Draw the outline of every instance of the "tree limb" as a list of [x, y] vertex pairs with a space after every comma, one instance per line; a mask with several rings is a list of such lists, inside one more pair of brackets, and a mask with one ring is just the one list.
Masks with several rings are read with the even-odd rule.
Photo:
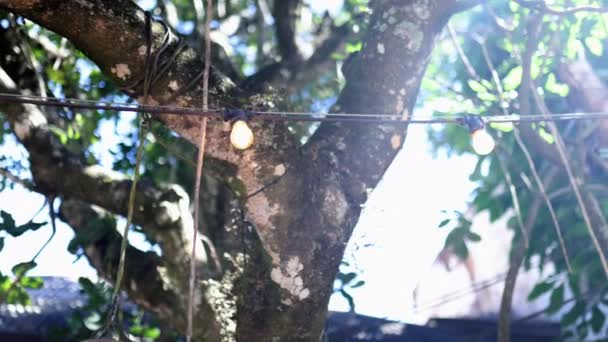
[[352, 29], [352, 24], [348, 23], [338, 26], [332, 26], [326, 38], [321, 41], [308, 59], [295, 62], [280, 61], [263, 67], [257, 72], [246, 79], [241, 84], [242, 87], [250, 91], [258, 89], [263, 89], [267, 86], [273, 86], [281, 89], [287, 94], [291, 94], [310, 82], [318, 78], [336, 65], [336, 62], [331, 58], [331, 54], [341, 50], [348, 40], [354, 38], [355, 34]]
[[[514, 246], [515, 249], [510, 260], [509, 266], [502, 295], [499, 313], [498, 322], [497, 341], [502, 342], [506, 342], [510, 341], [511, 333], [510, 333], [513, 296], [520, 268], [525, 258], [527, 248], [525, 243], [522, 240]], [[529, 207], [524, 226], [524, 230], [526, 231], [528, 236], [530, 236], [540, 209], [544, 201], [543, 197], [536, 196]], [[542, 182], [547, 188], [553, 181], [557, 173], [557, 169], [553, 167], [547, 171]]]
[[290, 65], [297, 62], [302, 58], [296, 42], [296, 26], [299, 15], [298, 12], [300, 5], [300, 0], [274, 0], [272, 12], [275, 22], [275, 34], [277, 39], [277, 43], [279, 51], [285, 64]]
[[[171, 266], [166, 263], [167, 259], [161, 258], [153, 252], [143, 252], [133, 247], [129, 246], [127, 250], [127, 261], [125, 268], [124, 288], [128, 295], [133, 300], [141, 307], [155, 314], [161, 319], [172, 324], [175, 329], [184, 331], [186, 323], [186, 303], [183, 296], [184, 289], [167, 280], [166, 274]], [[61, 204], [60, 211], [61, 218], [73, 228], [77, 238], [82, 246], [89, 261], [102, 277], [111, 282], [115, 279], [117, 268], [121, 238], [110, 215], [99, 209], [74, 199], [64, 199]], [[202, 338], [210, 338], [210, 340], [219, 340], [219, 326], [213, 318], [213, 310], [203, 302], [197, 311], [197, 322], [196, 335]]]

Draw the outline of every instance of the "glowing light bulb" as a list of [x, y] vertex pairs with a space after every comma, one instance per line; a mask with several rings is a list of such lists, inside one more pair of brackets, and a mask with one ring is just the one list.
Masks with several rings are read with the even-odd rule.
[[471, 133], [471, 144], [475, 152], [480, 155], [488, 155], [493, 151], [495, 146], [495, 142], [492, 136], [483, 128], [475, 130]]
[[246, 122], [242, 120], [237, 120], [232, 126], [230, 137], [231, 144], [237, 149], [243, 150], [248, 148], [252, 145], [254, 140], [254, 136], [252, 131], [249, 127]]

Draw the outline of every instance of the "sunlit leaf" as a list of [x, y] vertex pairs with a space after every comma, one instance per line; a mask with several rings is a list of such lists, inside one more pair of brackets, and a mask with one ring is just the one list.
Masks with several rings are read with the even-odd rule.
[[555, 73], [551, 73], [547, 78], [547, 80], [545, 84], [545, 89], [550, 92], [554, 93], [562, 97], [564, 97], [568, 95], [569, 91], [570, 90], [568, 85], [566, 84], [558, 83], [556, 79]]
[[508, 91], [516, 89], [521, 83], [523, 70], [522, 66], [518, 65], [511, 69], [507, 75], [503, 78], [503, 86], [505, 91]]
[[601, 56], [603, 53], [603, 44], [601, 40], [593, 36], [589, 36], [585, 38], [585, 44], [591, 53], [597, 56]]
[[489, 125], [489, 127], [507, 133], [513, 131], [514, 127], [513, 123], [509, 122], [491, 122]]

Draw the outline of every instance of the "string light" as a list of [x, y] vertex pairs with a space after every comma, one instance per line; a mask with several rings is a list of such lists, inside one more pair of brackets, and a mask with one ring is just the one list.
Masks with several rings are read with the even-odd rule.
[[209, 109], [204, 111], [199, 108], [186, 107], [141, 105], [126, 103], [120, 103], [74, 99], [59, 99], [55, 98], [5, 93], [0, 93], [0, 103], [17, 103], [56, 107], [79, 109], [105, 110], [131, 112], [146, 112], [152, 114], [212, 117], [233, 122], [230, 138], [232, 145], [238, 149], [245, 149], [250, 147], [254, 140], [254, 134], [247, 124], [248, 119], [279, 121], [324, 122], [347, 122], [389, 125], [426, 124], [459, 124], [467, 127], [471, 135], [471, 146], [477, 154], [486, 155], [492, 152], [495, 147], [495, 142], [493, 138], [486, 130], [486, 123], [512, 123], [584, 120], [603, 119], [608, 119], [608, 112], [566, 113], [554, 114], [550, 116], [538, 115], [507, 115], [485, 116], [462, 114], [422, 117], [418, 116], [409, 117], [404, 119], [401, 114], [371, 113], [366, 114], [352, 113], [320, 113], [298, 112], [260, 111], [245, 111], [241, 109]]
[[471, 144], [475, 152], [480, 155], [488, 155], [494, 150], [495, 146], [495, 142], [492, 136], [484, 129], [479, 129], [471, 133]]
[[488, 155], [494, 150], [495, 146], [495, 142], [493, 138], [487, 131], [485, 127], [485, 123], [480, 116], [472, 115], [466, 115], [461, 118], [461, 124], [467, 127], [471, 135], [471, 144], [473, 149], [477, 154], [482, 155]]
[[253, 132], [247, 124], [245, 120], [237, 120], [232, 124], [232, 128], [230, 136], [230, 140], [233, 147], [237, 149], [244, 150], [248, 148], [253, 144], [254, 140], [254, 136]]

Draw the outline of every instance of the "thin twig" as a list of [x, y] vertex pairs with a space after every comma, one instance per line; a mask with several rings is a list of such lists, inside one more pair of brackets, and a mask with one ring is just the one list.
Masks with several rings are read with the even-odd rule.
[[526, 159], [538, 189], [539, 193], [547, 206], [557, 235], [560, 246], [567, 268], [568, 272], [572, 274], [573, 271], [563, 236], [561, 226], [557, 217], [557, 215], [543, 183], [538, 173], [538, 171], [529, 151], [522, 140], [518, 130], [517, 129], [513, 131], [517, 144], [522, 151]]
[[[608, 263], [592, 225], [588, 210], [583, 200], [578, 181], [575, 176], [567, 156], [566, 149], [562, 138], [556, 126], [553, 122], [548, 122], [549, 129], [554, 138], [559, 156], [563, 164], [579, 206], [584, 220], [590, 236], [598, 254], [603, 268], [606, 275], [608, 278]], [[530, 89], [534, 99], [543, 116], [550, 117], [551, 114], [545, 103], [535, 89], [534, 82], [531, 82], [532, 87]]]
[[2, 168], [0, 168], [0, 175], [1, 175], [13, 182], [13, 183], [18, 184], [31, 191], [35, 191], [34, 189], [34, 185], [31, 181], [19, 178], [19, 177], [12, 174], [9, 170]]
[[[187, 322], [186, 342], [192, 341], [193, 329], [194, 301], [194, 292], [196, 276], [196, 244], [198, 236], [198, 232], [200, 205], [200, 190], [206, 142], [207, 121], [207, 117], [203, 117], [199, 132], [200, 136], [198, 156], [197, 161], [196, 176], [194, 196], [194, 221], [191, 258], [190, 263], [190, 271]], [[212, 0], [207, 0], [204, 41], [204, 60], [202, 108], [205, 112], [208, 108], [208, 84], [210, 65], [210, 57], [211, 41], [210, 37], [211, 21], [213, 14], [213, 4]]]
[[447, 28], [452, 44], [456, 50], [460, 60], [463, 64], [468, 75], [472, 78], [478, 81], [481, 79], [472, 65], [470, 61], [462, 49], [457, 39], [456, 33], [450, 23], [448, 23]]
[[[572, 269], [564, 238], [562, 232], [560, 224], [553, 206], [548, 196], [542, 181], [537, 170], [535, 163], [521, 137], [517, 128], [516, 127], [513, 131], [516, 142], [519, 147], [523, 152], [536, 183], [540, 194], [548, 207], [556, 232], [562, 253], [569, 273], [572, 273]], [[496, 90], [496, 94], [499, 100], [499, 106], [503, 111], [503, 115], [508, 115], [506, 107], [504, 104], [505, 99], [502, 85], [496, 69], [489, 54], [484, 40], [480, 38], [477, 41], [481, 47], [483, 55], [487, 65], [491, 72], [492, 77]], [[538, 36], [535, 36], [530, 39], [534, 39]], [[527, 249], [527, 241], [525, 241], [526, 247]], [[538, 25], [541, 25], [540, 20]]]
[[37, 252], [32, 259], [32, 261], [35, 261], [42, 252], [43, 252], [53, 239], [56, 234], [56, 216], [54, 208], [55, 196], [49, 196], [44, 202], [48, 204], [49, 210], [49, 215], [51, 222], [52, 233], [49, 237]]
[[[591, 191], [596, 191], [601, 192], [608, 193], [608, 186], [607, 186], [603, 184], [586, 184], [581, 186], [586, 190]], [[572, 190], [571, 186], [569, 185], [556, 190], [549, 194], [549, 198], [552, 199], [565, 195], [571, 192]]]
[[526, 249], [528, 248], [529, 244], [529, 238], [528, 233], [525, 228], [523, 220], [519, 201], [516, 188], [513, 182], [510, 174], [504, 162], [500, 156], [496, 156], [498, 161], [511, 195], [516, 218], [523, 238]]

